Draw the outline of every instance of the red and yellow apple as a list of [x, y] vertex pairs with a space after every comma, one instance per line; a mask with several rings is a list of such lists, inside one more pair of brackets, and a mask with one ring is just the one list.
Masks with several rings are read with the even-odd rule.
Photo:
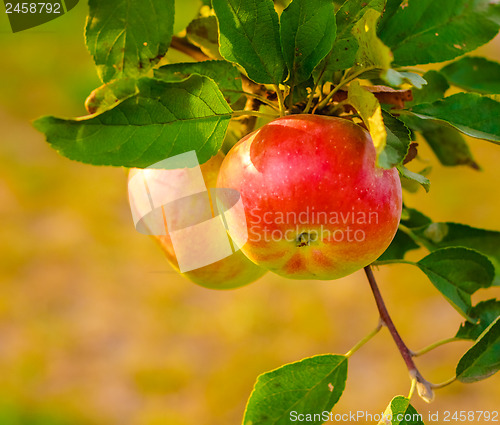
[[[252, 283], [264, 275], [266, 271], [249, 260], [239, 249], [231, 255], [213, 263], [181, 274], [188, 279], [201, 286], [212, 289], [230, 289], [243, 286]], [[185, 225], [191, 225], [197, 218], [197, 212], [206, 210], [205, 199], [194, 196], [188, 198], [182, 205], [182, 209], [169, 209], [171, 222], [181, 228]], [[129, 180], [139, 173], [155, 173], [153, 177], [159, 179], [165, 178], [169, 180], [175, 180], [169, 186], [170, 196], [177, 198], [174, 191], [178, 190], [180, 198], [183, 191], [182, 184], [187, 181], [186, 177], [187, 169], [165, 170], [150, 170], [132, 169], [129, 175]], [[205, 184], [208, 190], [215, 188], [218, 174], [224, 155], [221, 152], [200, 166]], [[169, 262], [178, 273], [179, 267], [172, 240], [168, 232], [168, 227], [165, 222], [166, 235], [156, 235], [152, 236], [163, 250]], [[209, 249], [211, 245], [210, 234], [198, 234], [191, 243], [202, 249]], [[211, 211], [215, 210], [210, 204]], [[135, 201], [130, 199], [131, 204]]]
[[234, 223], [231, 236], [242, 244], [241, 248], [247, 257], [260, 266], [288, 278], [329, 280], [346, 276], [376, 260], [390, 244], [398, 227], [402, 205], [401, 187], [397, 169], [386, 170], [376, 166], [376, 152], [369, 133], [360, 126], [346, 119], [313, 115], [291, 115], [274, 120], [240, 140], [227, 154], [220, 169], [217, 187], [234, 189], [240, 192], [244, 207], [244, 219]]

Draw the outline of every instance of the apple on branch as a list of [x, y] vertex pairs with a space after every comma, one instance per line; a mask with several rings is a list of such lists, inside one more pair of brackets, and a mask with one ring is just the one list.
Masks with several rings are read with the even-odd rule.
[[218, 188], [231, 188], [240, 192], [245, 210], [245, 220], [234, 226], [232, 238], [241, 244], [241, 250], [257, 265], [288, 278], [330, 280], [348, 275], [366, 266], [378, 258], [390, 244], [397, 230], [402, 208], [402, 196], [400, 180], [396, 169], [385, 170], [376, 166], [376, 152], [369, 133], [360, 126], [346, 119], [313, 115], [292, 115], [277, 119], [246, 136], [229, 151], [222, 164], [217, 183]]

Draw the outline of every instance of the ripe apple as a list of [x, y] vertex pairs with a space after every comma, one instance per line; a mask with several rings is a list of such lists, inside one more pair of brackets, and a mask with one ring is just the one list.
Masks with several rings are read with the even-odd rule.
[[246, 217], [233, 223], [233, 238], [248, 258], [260, 266], [287, 278], [329, 280], [346, 276], [376, 260], [390, 244], [398, 227], [402, 206], [401, 184], [396, 169], [385, 170], [376, 166], [376, 152], [369, 133], [360, 126], [346, 119], [313, 115], [291, 115], [274, 120], [240, 140], [228, 153], [220, 169], [217, 186], [221, 188], [230, 188], [240, 191]]
[[[265, 274], [266, 270], [251, 262], [239, 249], [231, 255], [209, 265], [180, 274], [200, 286], [212, 289], [229, 289], [243, 286], [252, 283]], [[182, 204], [182, 209], [169, 210], [172, 222], [177, 226], [190, 225], [197, 219], [196, 212], [204, 209], [205, 205], [200, 204], [205, 201], [198, 197], [191, 197]], [[221, 152], [200, 166], [206, 186], [208, 190], [216, 187], [217, 177], [224, 155]], [[132, 169], [129, 175], [129, 180], [138, 173], [153, 172], [153, 179], [165, 179], [179, 181], [179, 195], [182, 191], [180, 182], [186, 182], [186, 169], [166, 170], [150, 170]], [[152, 236], [163, 250], [170, 264], [179, 272], [179, 266], [171, 238], [167, 231], [167, 235], [156, 235]], [[191, 242], [203, 248], [210, 246], [210, 234], [196, 235], [197, 240]], [[170, 184], [169, 190], [172, 197], [177, 198], [171, 190], [176, 190], [176, 184]], [[129, 199], [132, 204], [134, 199]]]

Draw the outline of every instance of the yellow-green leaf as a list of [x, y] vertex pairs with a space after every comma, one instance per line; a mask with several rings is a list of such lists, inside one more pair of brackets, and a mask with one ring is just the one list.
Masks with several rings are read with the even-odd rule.
[[393, 57], [392, 52], [377, 36], [376, 32], [377, 22], [382, 14], [374, 9], [369, 9], [365, 14], [361, 20], [357, 22], [352, 31], [357, 40], [359, 46], [356, 57], [356, 66], [360, 68], [375, 68], [385, 70], [389, 70]]
[[348, 91], [348, 101], [358, 112], [368, 128], [374, 144], [377, 154], [377, 161], [379, 155], [384, 149], [386, 144], [387, 134], [382, 115], [382, 111], [379, 102], [373, 94], [362, 87], [358, 81], [355, 81], [350, 84]]

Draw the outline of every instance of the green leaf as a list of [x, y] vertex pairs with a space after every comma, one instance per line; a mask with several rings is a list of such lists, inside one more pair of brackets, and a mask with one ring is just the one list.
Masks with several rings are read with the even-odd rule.
[[[259, 376], [246, 408], [243, 425], [287, 425], [294, 421], [293, 414], [302, 413], [320, 413], [326, 411], [330, 411], [340, 398], [345, 387], [347, 376], [347, 367], [348, 361], [346, 357], [341, 355], [320, 355], [289, 364]], [[324, 420], [311, 418], [307, 423], [316, 424], [322, 424]]]
[[430, 180], [422, 174], [425, 171], [421, 171], [419, 174], [408, 169], [403, 165], [399, 165], [397, 168], [399, 172], [401, 177], [410, 181], [415, 182], [419, 184], [424, 188], [427, 193], [430, 189]]
[[449, 166], [467, 165], [474, 169], [479, 170], [479, 166], [475, 161], [467, 143], [462, 135], [458, 131], [453, 128], [442, 125], [438, 122], [426, 120], [419, 120], [418, 126], [421, 133], [424, 138], [436, 155], [442, 165]]
[[281, 46], [284, 58], [290, 73], [289, 84], [294, 86], [308, 79], [314, 69], [319, 63], [331, 50], [336, 36], [335, 8], [331, 0], [294, 0], [283, 12], [280, 19]]
[[121, 78], [123, 79], [114, 80], [95, 89], [91, 93], [87, 98], [85, 104], [87, 111], [92, 114], [96, 113], [100, 113], [114, 106], [116, 103], [134, 95], [137, 93], [137, 80], [130, 78]]
[[451, 128], [443, 126], [433, 122], [427, 122], [422, 126], [425, 128], [422, 132], [423, 136], [443, 165], [448, 166], [467, 165], [474, 169], [479, 170], [479, 166], [475, 161], [467, 143], [460, 133]]
[[500, 63], [491, 61], [481, 57], [464, 57], [456, 61], [445, 66], [441, 71], [452, 84], [465, 90], [477, 92], [485, 94], [500, 94]]
[[358, 22], [367, 18], [365, 15], [369, 10], [374, 10], [380, 13], [384, 10], [385, 0], [352, 0], [348, 1], [344, 1], [342, 5], [336, 14], [337, 32], [339, 39], [351, 37], [353, 28]]
[[401, 218], [401, 223], [405, 225], [406, 227], [411, 228], [420, 227], [432, 223], [432, 220], [427, 216], [414, 208], [410, 208], [404, 205], [403, 204], [403, 208]]
[[384, 43], [391, 48], [394, 55], [394, 62], [400, 65], [412, 65], [439, 62], [452, 59], [473, 50], [494, 38], [498, 31], [498, 25], [478, 11], [475, 4], [469, 5], [467, 0], [444, 0], [437, 2], [433, 0], [405, 1], [389, 1], [389, 17], [383, 21], [379, 31], [379, 36]]
[[[426, 120], [413, 115], [405, 115], [400, 117], [403, 122], [415, 131], [419, 131], [436, 155], [441, 163], [446, 166], [467, 165], [475, 169], [479, 169], [478, 165], [475, 161], [466, 141], [456, 130], [437, 121]], [[409, 106], [433, 102], [442, 98], [449, 87], [449, 85], [445, 77], [439, 72], [433, 70], [428, 72], [423, 76], [429, 83], [420, 90], [413, 90], [413, 94], [414, 100], [406, 104]]]
[[380, 20], [377, 30], [379, 34], [384, 33], [386, 27], [392, 20], [394, 16], [403, 3], [403, 0], [386, 0], [386, 2], [381, 19]]
[[439, 72], [434, 70], [430, 70], [423, 75], [423, 79], [428, 83], [420, 89], [417, 88], [412, 90], [413, 97], [413, 101], [405, 103], [409, 106], [425, 103], [431, 103], [444, 97], [445, 93], [449, 88], [449, 85], [445, 77]]
[[468, 320], [474, 323], [474, 319], [470, 317], [471, 311], [471, 295], [481, 288], [485, 288], [491, 286], [494, 276], [494, 268], [488, 258], [476, 251], [460, 247], [438, 249], [433, 252], [416, 263], [416, 264], [428, 277], [437, 289], [441, 292], [454, 308]]
[[401, 163], [406, 156], [411, 142], [409, 129], [407, 128], [405, 124], [387, 112], [382, 111], [383, 120], [387, 134], [386, 145], [384, 149], [380, 154], [379, 159], [379, 164], [382, 168], [389, 169]]
[[483, 139], [500, 144], [500, 120], [497, 119], [500, 115], [500, 103], [485, 96], [473, 93], [458, 93], [435, 102], [417, 105], [412, 107], [412, 112], [422, 119], [440, 120], [454, 127], [465, 134], [473, 137]]
[[476, 250], [488, 256], [495, 267], [496, 273], [495, 284], [500, 286], [500, 232], [496, 231], [481, 229], [462, 224], [447, 222], [449, 223], [433, 223], [412, 229], [413, 234], [415, 234], [429, 250], [434, 250], [445, 247], [460, 246]]
[[488, 326], [496, 320], [500, 315], [500, 301], [495, 299], [490, 299], [490, 300], [479, 302], [471, 311], [471, 316], [479, 319], [478, 323], [474, 324], [467, 322], [463, 323], [455, 336], [457, 338], [474, 340], [478, 339]]
[[285, 65], [281, 50], [278, 17], [272, 0], [212, 0], [213, 6], [216, 13], [219, 27], [220, 54], [227, 60], [240, 65], [245, 69], [249, 78], [257, 83], [266, 84], [278, 84], [283, 81], [285, 74]]
[[377, 153], [377, 164], [379, 156], [384, 149], [386, 145], [387, 134], [383, 119], [380, 105], [377, 99], [373, 94], [362, 87], [356, 79], [349, 85], [347, 102], [356, 109], [369, 130], [372, 139]]
[[473, 2], [469, 3], [470, 7], [473, 7], [475, 12], [480, 14], [491, 21], [495, 23], [500, 27], [500, 2], [493, 0], [474, 0]]
[[[379, 261], [396, 260], [403, 259], [408, 251], [420, 248], [420, 245], [415, 242], [413, 233], [410, 235], [400, 229], [399, 228], [393, 240], [390, 245], [382, 255], [376, 260]], [[420, 212], [412, 208], [409, 208], [404, 205], [403, 206], [400, 223], [410, 229], [416, 227], [421, 227], [432, 223], [432, 220]]]
[[353, 34], [356, 38], [359, 46], [356, 56], [356, 67], [361, 68], [375, 68], [385, 70], [389, 70], [393, 57], [391, 51], [377, 36], [376, 29], [377, 22], [381, 15], [381, 13], [374, 9], [368, 9], [361, 20], [356, 23], [352, 30]]
[[356, 39], [353, 37], [346, 39], [337, 39], [331, 51], [316, 68], [313, 73], [314, 78], [316, 82], [321, 76], [320, 83], [328, 81], [334, 81], [335, 77], [334, 76], [335, 72], [350, 68], [354, 65], [358, 46]]
[[[315, 84], [312, 76], [309, 79], [293, 87], [293, 91], [289, 92], [285, 99], [285, 104], [290, 104], [294, 105], [297, 103], [306, 101]], [[290, 100], [290, 94], [293, 97]], [[300, 107], [298, 111], [301, 111]]]
[[330, 52], [321, 63], [318, 68], [320, 70], [325, 70], [323, 74], [323, 79], [327, 81], [332, 81], [334, 72], [352, 67], [355, 63], [358, 44], [352, 32], [354, 25], [361, 19], [368, 10], [373, 9], [379, 12], [383, 11], [385, 0], [351, 0], [344, 2], [336, 14], [337, 33], [337, 37]]
[[153, 79], [143, 78], [137, 81], [138, 93], [99, 115], [92, 115], [75, 119], [63, 119], [52, 117], [42, 117], [34, 122], [35, 128], [44, 133], [52, 147], [68, 158], [95, 165], [108, 165], [143, 168], [171, 156], [193, 150], [197, 152], [201, 164], [217, 153], [223, 141], [232, 112], [215, 83], [206, 77], [194, 75], [184, 81], [171, 83]]
[[397, 233], [389, 246], [386, 250], [376, 261], [398, 260], [403, 259], [408, 251], [413, 250], [420, 248], [420, 246], [414, 242], [412, 238], [402, 231], [398, 229]]
[[384, 413], [383, 417], [378, 424], [381, 425], [423, 425], [422, 415], [418, 414], [414, 407], [410, 404], [410, 400], [403, 396], [396, 396], [391, 401]]
[[494, 374], [500, 369], [500, 315], [482, 334], [476, 342], [465, 354], [460, 360], [456, 368], [456, 375], [458, 380], [464, 383], [470, 383], [485, 379]]
[[158, 3], [148, 2], [136, 2], [129, 0], [89, 0], [89, 12], [85, 32], [87, 46], [95, 61], [99, 75], [103, 82], [122, 77], [138, 77], [148, 72], [164, 55], [169, 47], [173, 32], [174, 14], [174, 0], [166, 0]]
[[235, 67], [231, 63], [224, 61], [202, 61], [204, 62], [180, 63], [170, 64], [163, 66], [158, 69], [154, 70], [154, 77], [160, 79], [170, 81], [182, 80], [193, 74], [206, 76], [215, 81], [229, 103], [233, 103], [241, 97], [242, 85], [241, 75]]
[[219, 51], [219, 34], [217, 22], [217, 18], [214, 16], [208, 16], [195, 19], [190, 23], [186, 29], [186, 36], [189, 41], [200, 48], [208, 57], [219, 60], [223, 59]]

